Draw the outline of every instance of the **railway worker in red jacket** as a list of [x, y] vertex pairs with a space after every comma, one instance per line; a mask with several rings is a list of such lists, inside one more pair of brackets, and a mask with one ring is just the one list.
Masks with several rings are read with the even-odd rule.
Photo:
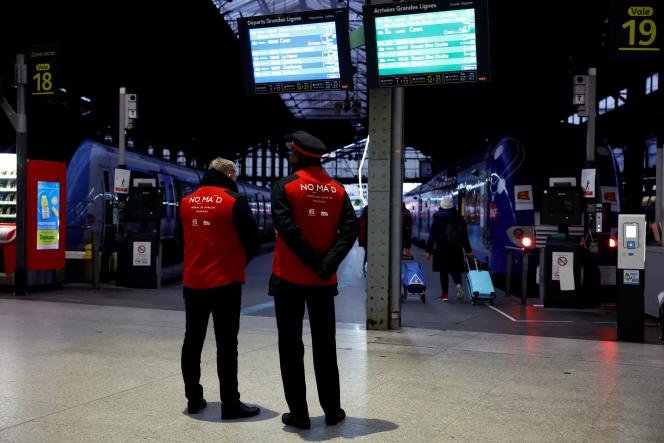
[[235, 165], [232, 161], [217, 157], [212, 161], [201, 182], [201, 186], [193, 193], [182, 198], [180, 208], [180, 218], [184, 248], [184, 263], [183, 290], [186, 313], [186, 328], [181, 358], [181, 365], [189, 414], [196, 413], [207, 405], [200, 382], [200, 360], [210, 314], [212, 312], [217, 350], [217, 372], [219, 376], [222, 419], [246, 418], [257, 415], [260, 411], [259, 407], [246, 405], [240, 401], [237, 374], [237, 353], [241, 298], [241, 285], [245, 282], [245, 266], [255, 254], [259, 245], [258, 230], [246, 198], [238, 193]]
[[272, 214], [277, 234], [269, 292], [274, 298], [276, 315], [281, 373], [286, 400], [290, 411], [282, 415], [282, 423], [301, 429], [311, 428], [306, 396], [302, 333], [304, 312], [307, 307], [312, 338], [313, 358], [318, 394], [327, 425], [334, 425], [345, 419], [345, 412], [340, 406], [339, 376], [336, 355], [334, 298], [337, 293], [337, 268], [352, 247], [357, 237], [359, 226], [352, 204], [342, 185], [330, 178], [321, 165], [320, 158], [327, 149], [322, 141], [302, 130], [291, 135], [291, 152], [289, 160], [293, 173], [275, 184], [272, 191]]

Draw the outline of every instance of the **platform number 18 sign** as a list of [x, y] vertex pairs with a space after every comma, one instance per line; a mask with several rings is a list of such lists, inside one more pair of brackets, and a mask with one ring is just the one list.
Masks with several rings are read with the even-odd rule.
[[57, 61], [59, 53], [57, 46], [52, 45], [50, 46], [40, 46], [30, 48], [28, 60], [29, 72], [30, 95], [34, 96], [53, 95], [58, 91], [56, 87], [57, 71]]
[[661, 10], [664, 6], [661, 1], [653, 0], [612, 0], [609, 19], [610, 33], [610, 54], [614, 59], [631, 60], [655, 60], [662, 59], [664, 54], [662, 46], [663, 36], [661, 35], [662, 29]]

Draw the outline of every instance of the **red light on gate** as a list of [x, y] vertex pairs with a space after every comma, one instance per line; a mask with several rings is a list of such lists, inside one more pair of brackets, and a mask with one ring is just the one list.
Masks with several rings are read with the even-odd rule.
[[617, 243], [615, 239], [614, 238], [610, 238], [609, 241], [609, 248], [615, 248], [617, 247]]
[[532, 239], [526, 236], [524, 236], [523, 238], [522, 236], [521, 242], [524, 248], [530, 248], [532, 245], [533, 244]]

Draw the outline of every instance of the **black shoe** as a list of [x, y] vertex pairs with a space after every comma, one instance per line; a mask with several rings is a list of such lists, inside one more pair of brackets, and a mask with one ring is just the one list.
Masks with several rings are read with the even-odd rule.
[[309, 417], [298, 417], [294, 414], [289, 412], [282, 414], [282, 423], [286, 425], [295, 427], [299, 429], [304, 429], [302, 430], [310, 429], [311, 425]]
[[189, 401], [187, 410], [188, 414], [195, 414], [206, 407], [207, 403], [205, 399], [203, 397], [202, 399], [195, 401]]
[[255, 416], [260, 413], [260, 408], [255, 406], [250, 406], [238, 401], [236, 404], [225, 406], [222, 403], [222, 410], [221, 419], [231, 419], [246, 418]]
[[344, 410], [340, 408], [335, 414], [330, 415], [326, 415], [325, 420], [326, 424], [329, 425], [335, 425], [342, 421], [346, 418], [346, 414]]

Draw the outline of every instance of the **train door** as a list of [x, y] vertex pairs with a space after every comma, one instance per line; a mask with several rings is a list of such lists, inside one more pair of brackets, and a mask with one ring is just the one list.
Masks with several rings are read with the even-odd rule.
[[113, 248], [117, 231], [118, 217], [117, 212], [117, 208], [113, 199], [112, 199], [110, 171], [102, 167], [101, 170], [99, 188], [101, 192], [101, 199], [100, 203], [101, 207], [98, 213], [101, 215], [101, 219], [93, 224], [99, 224], [95, 228], [102, 227], [96, 232], [102, 232], [102, 244], [104, 248], [109, 250]]
[[111, 173], [109, 169], [100, 167], [99, 172], [101, 172], [96, 180], [100, 181], [98, 189], [100, 190], [99, 210], [94, 212], [100, 214], [100, 219], [95, 224], [94, 230], [102, 233], [101, 244], [101, 258], [100, 281], [106, 281], [112, 279], [115, 272], [115, 259], [112, 258], [117, 250], [118, 229], [119, 217], [117, 202], [113, 192]]

